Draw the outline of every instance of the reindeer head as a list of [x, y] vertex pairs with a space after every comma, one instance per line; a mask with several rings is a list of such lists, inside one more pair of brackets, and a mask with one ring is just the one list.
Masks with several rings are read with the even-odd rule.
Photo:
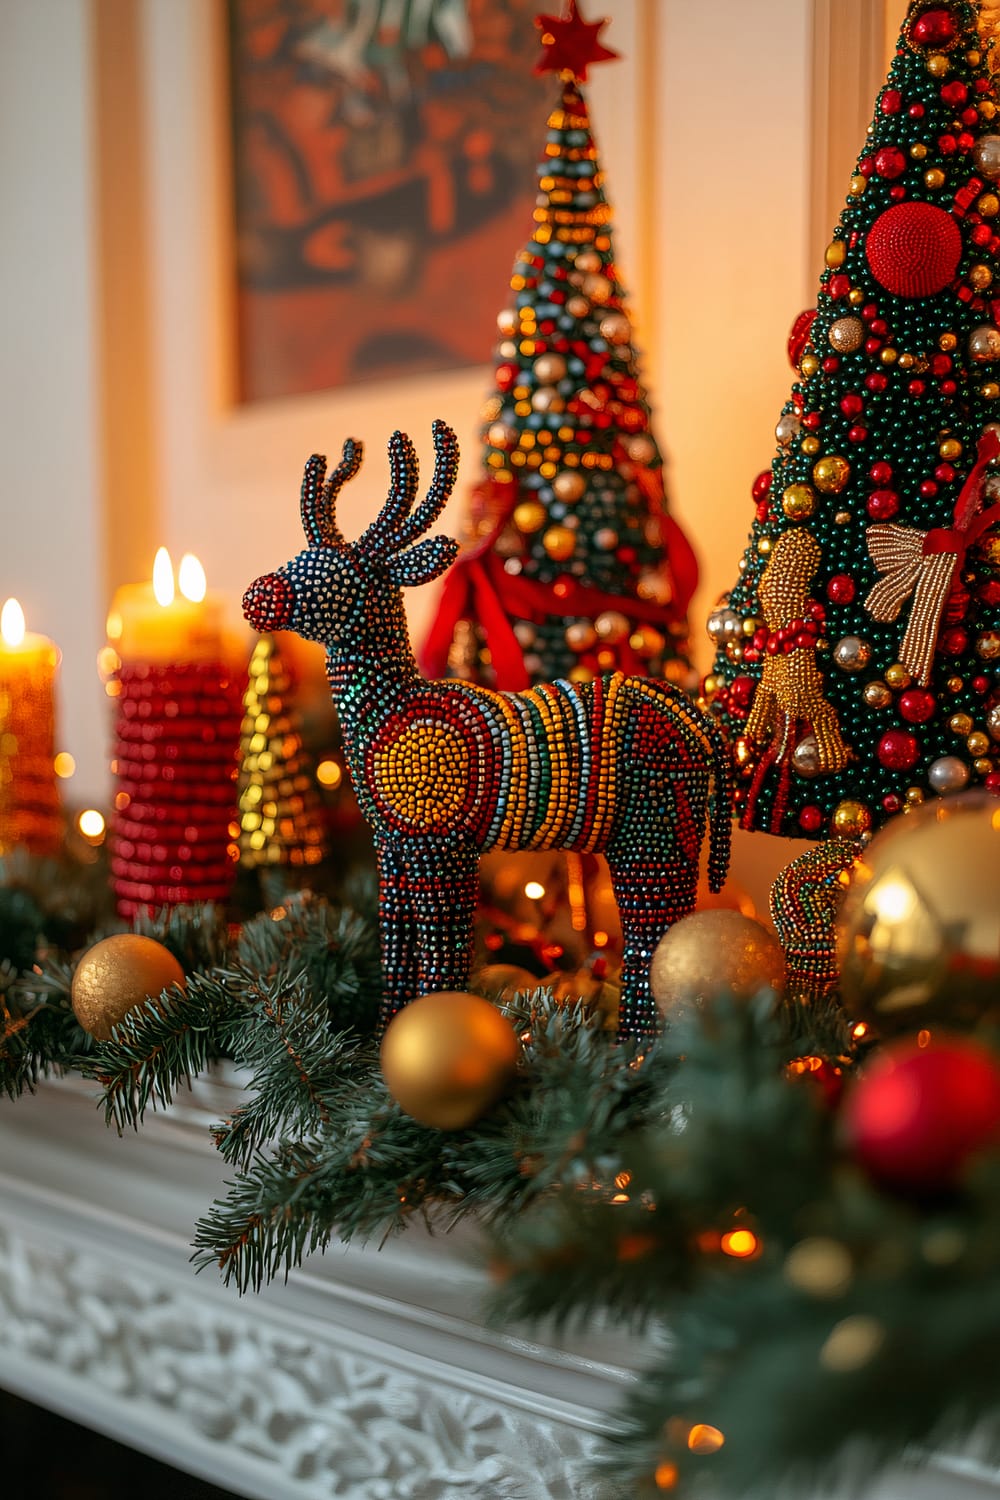
[[335, 521], [335, 502], [342, 485], [359, 471], [363, 455], [362, 445], [350, 438], [344, 443], [342, 460], [328, 478], [325, 458], [315, 454], [306, 465], [301, 494], [301, 514], [308, 547], [276, 572], [255, 579], [242, 598], [245, 616], [257, 630], [289, 629], [331, 647], [362, 634], [381, 639], [385, 649], [392, 649], [391, 632], [405, 629], [400, 588], [425, 582], [441, 574], [455, 558], [458, 543], [442, 535], [417, 541], [439, 516], [450, 495], [457, 473], [458, 445], [454, 432], [441, 421], [433, 422], [433, 435], [436, 458], [432, 483], [425, 498], [414, 508], [419, 478], [418, 464], [410, 438], [397, 430], [389, 441], [391, 480], [389, 495], [378, 517], [355, 543], [347, 543]]

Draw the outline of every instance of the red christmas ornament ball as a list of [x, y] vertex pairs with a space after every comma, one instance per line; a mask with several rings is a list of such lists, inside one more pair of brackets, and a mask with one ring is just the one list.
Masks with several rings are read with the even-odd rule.
[[846, 1094], [842, 1114], [846, 1136], [856, 1158], [875, 1179], [892, 1189], [934, 1193], [954, 1186], [970, 1156], [1000, 1138], [1000, 1062], [980, 1044], [960, 1038], [935, 1038], [927, 1048], [912, 1039], [884, 1046]]
[[955, 42], [958, 32], [958, 25], [949, 7], [939, 6], [926, 9], [912, 21], [908, 31], [912, 46], [936, 50], [949, 47]]
[[915, 201], [896, 204], [879, 215], [868, 233], [865, 249], [871, 271], [881, 285], [893, 294], [908, 298], [926, 297], [942, 291], [954, 278], [962, 255], [962, 236], [956, 221], [942, 208], [923, 202]]
[[898, 705], [901, 716], [908, 722], [919, 724], [928, 722], [934, 715], [936, 708], [936, 698], [931, 692], [920, 688], [910, 688], [901, 694]]
[[880, 149], [874, 157], [876, 173], [882, 178], [892, 180], [902, 175], [906, 168], [906, 158], [897, 146], [887, 146]]
[[906, 731], [893, 729], [886, 732], [879, 741], [877, 752], [879, 763], [889, 769], [907, 771], [913, 767], [919, 757], [920, 749], [917, 739]]

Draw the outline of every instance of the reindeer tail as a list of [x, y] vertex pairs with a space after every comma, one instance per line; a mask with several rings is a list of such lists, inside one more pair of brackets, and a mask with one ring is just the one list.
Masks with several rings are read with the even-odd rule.
[[709, 802], [709, 841], [708, 878], [710, 890], [715, 893], [720, 891], [727, 877], [730, 862], [733, 801], [732, 769], [727, 746], [721, 730], [715, 719], [706, 716], [706, 730], [712, 751], [712, 789]]

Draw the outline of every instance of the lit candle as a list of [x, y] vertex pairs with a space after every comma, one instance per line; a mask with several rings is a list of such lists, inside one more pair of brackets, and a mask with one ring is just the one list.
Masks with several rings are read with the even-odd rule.
[[55, 770], [54, 687], [60, 653], [52, 641], [43, 635], [26, 632], [24, 614], [16, 598], [8, 599], [0, 612], [0, 853], [20, 843], [35, 853], [53, 852], [61, 842], [62, 822]]
[[108, 615], [108, 633], [115, 664], [108, 690], [117, 702], [113, 759], [116, 788], [110, 831], [111, 877], [119, 912], [127, 917], [142, 909], [192, 902], [226, 900], [236, 870], [228, 828], [233, 804], [243, 696], [238, 647], [226, 629], [223, 596], [208, 593], [201, 563], [188, 554], [181, 562], [177, 591], [169, 555], [160, 548], [151, 582], [118, 588]]

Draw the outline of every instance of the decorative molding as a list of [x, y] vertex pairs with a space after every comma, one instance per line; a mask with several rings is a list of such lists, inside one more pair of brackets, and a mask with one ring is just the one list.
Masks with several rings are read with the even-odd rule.
[[871, 120], [873, 102], [886, 76], [886, 35], [890, 14], [899, 9], [898, 0], [811, 0], [811, 66], [809, 119], [811, 124], [809, 225], [807, 239], [809, 287], [814, 287], [823, 263], [823, 253], [846, 200], [847, 185]]

